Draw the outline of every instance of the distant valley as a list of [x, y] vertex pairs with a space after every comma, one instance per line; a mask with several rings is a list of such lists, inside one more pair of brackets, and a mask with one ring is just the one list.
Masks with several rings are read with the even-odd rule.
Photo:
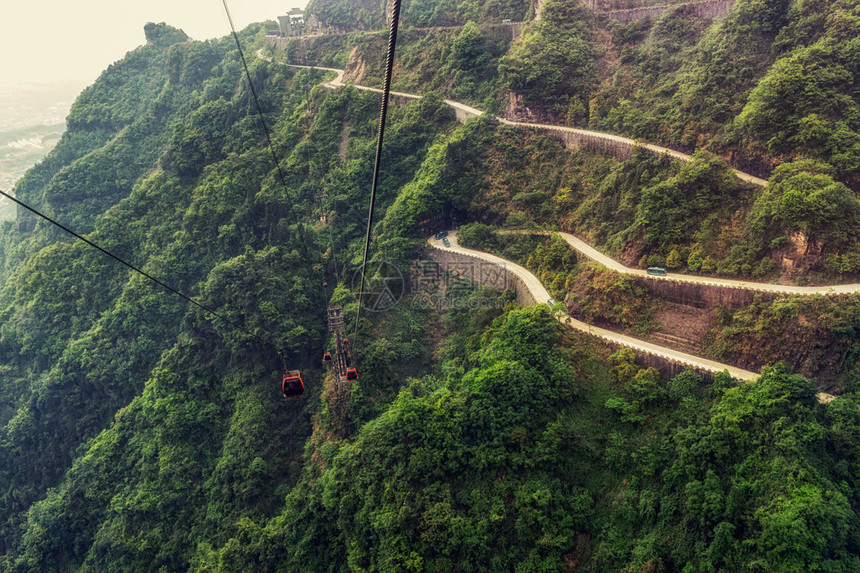
[[[0, 91], [0, 189], [10, 190], [29, 168], [36, 164], [56, 145], [65, 129], [65, 118], [77, 95], [83, 87], [82, 82], [63, 82], [54, 84], [29, 84], [16, 88], [5, 88]], [[15, 207], [7, 199], [0, 199], [0, 221], [11, 220], [15, 214]]]

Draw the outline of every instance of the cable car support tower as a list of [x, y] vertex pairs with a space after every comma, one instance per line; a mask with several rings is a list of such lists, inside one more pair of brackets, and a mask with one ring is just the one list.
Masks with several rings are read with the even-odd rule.
[[328, 325], [329, 329], [334, 335], [336, 344], [335, 349], [334, 364], [338, 387], [343, 387], [348, 381], [357, 379], [357, 372], [353, 365], [351, 345], [349, 339], [342, 334], [346, 332], [346, 326], [343, 314], [343, 310], [341, 306], [328, 306]]

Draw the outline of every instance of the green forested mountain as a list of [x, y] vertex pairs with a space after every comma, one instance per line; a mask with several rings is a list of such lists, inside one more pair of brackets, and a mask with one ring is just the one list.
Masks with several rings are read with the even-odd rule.
[[[737, 0], [723, 19], [702, 19], [694, 7], [683, 4], [668, 9], [659, 17], [621, 24], [590, 8], [595, 4], [578, 0], [545, 0], [538, 21], [527, 22], [519, 33], [484, 18], [454, 28], [421, 28], [421, 22], [404, 16], [399, 53], [403, 65], [394, 77], [394, 89], [418, 93], [437, 92], [509, 118], [594, 129], [664, 145], [691, 153], [695, 150], [713, 153], [725, 164], [780, 183], [763, 192], [728, 178], [716, 193], [707, 192], [710, 177], [720, 177], [711, 158], [706, 169], [693, 169], [671, 180], [640, 167], [635, 179], [618, 174], [627, 180], [609, 185], [593, 158], [567, 158], [580, 173], [557, 184], [557, 174], [540, 173], [541, 193], [561, 203], [569, 200], [556, 194], [557, 189], [570, 189], [577, 202], [564, 208], [562, 223], [624, 257], [665, 259], [673, 251], [696, 254], [694, 261], [710, 258], [705, 273], [798, 281], [847, 281], [860, 276], [860, 258], [854, 230], [860, 222], [856, 157], [860, 157], [857, 86], [860, 19], [855, 1]], [[358, 32], [289, 41], [286, 57], [294, 63], [346, 67], [347, 78], [366, 85], [381, 85], [385, 50], [383, 33]], [[312, 4], [307, 9], [324, 20], [330, 13], [325, 6]], [[519, 153], [546, 156], [545, 148], [535, 145]], [[558, 216], [539, 220], [542, 225], [559, 224]], [[595, 209], [616, 214], [612, 217], [596, 216]], [[702, 266], [693, 261], [690, 271], [702, 273]], [[522, 184], [536, 187], [531, 178]]]
[[[362, 313], [353, 342], [360, 378], [343, 387], [319, 359], [334, 344], [327, 330], [326, 303], [342, 305], [351, 329], [358, 309], [351, 279], [361, 259], [378, 116], [379, 95], [349, 87], [323, 89], [324, 71], [289, 67], [286, 61], [344, 66], [372, 85], [383, 59], [380, 6], [328, 1], [309, 5], [321, 22], [371, 32], [293, 40], [270, 60], [252, 55], [266, 45], [264, 24], [239, 33], [273, 144], [271, 151], [232, 37], [195, 43], [167, 25], [146, 25], [147, 43], [112, 66], [78, 97], [59, 145], [15, 186], [15, 195], [219, 313], [215, 318], [24, 211], [0, 230], [0, 569], [12, 571], [860, 571], [860, 401], [857, 392], [860, 321], [858, 297], [758, 300], [742, 309], [716, 307], [707, 350], [726, 360], [767, 356], [761, 378], [742, 385], [724, 373], [708, 380], [689, 370], [670, 377], [559, 325], [548, 305], [521, 308], [510, 294], [472, 288], [447, 311], [411, 300], [382, 313]], [[395, 87], [427, 96], [390, 109], [371, 254], [407, 270], [429, 231], [473, 221], [511, 227], [533, 224], [573, 229], [626, 260], [762, 280], [831, 281], [854, 279], [860, 267], [857, 143], [858, 4], [852, 1], [738, 0], [725, 18], [712, 23], [679, 6], [655, 22], [614, 23], [576, 0], [545, 0], [540, 17], [512, 38], [497, 21], [530, 19], [535, 9], [523, 3], [412, 1], [406, 5]], [[600, 283], [576, 304], [600, 319], [645, 333], [656, 310], [642, 286], [578, 265], [558, 243], [525, 240], [505, 244], [484, 225], [471, 225], [462, 235], [529, 266], [561, 301]], [[572, 151], [536, 132], [502, 126], [487, 115], [459, 124], [442, 97], [456, 97], [487, 109], [703, 149], [686, 165], [638, 152], [623, 160], [587, 148]], [[804, 373], [826, 361], [833, 401], [816, 399], [822, 384], [791, 371], [799, 365], [773, 341], [810, 346]], [[280, 350], [288, 367], [301, 369], [308, 392], [294, 401], [280, 397]], [[739, 183], [728, 165], [768, 171], [771, 185], [761, 189]]]

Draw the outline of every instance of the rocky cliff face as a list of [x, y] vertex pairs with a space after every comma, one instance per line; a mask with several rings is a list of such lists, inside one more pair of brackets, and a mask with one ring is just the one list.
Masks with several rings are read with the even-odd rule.
[[565, 119], [558, 114], [542, 109], [536, 108], [531, 108], [525, 104], [523, 96], [511, 90], [507, 90], [505, 96], [505, 102], [503, 116], [509, 120], [533, 123], [556, 124], [563, 124]]
[[647, 19], [657, 20], [669, 9], [675, 6], [682, 6], [692, 14], [703, 19], [712, 20], [726, 16], [736, 0], [707, 0], [702, 2], [677, 3], [664, 3], [654, 6], [645, 6], [623, 9], [601, 10], [603, 17], [625, 24], [638, 20]]
[[306, 21], [305, 26], [306, 35], [314, 36], [319, 35], [344, 34], [350, 31], [345, 27], [339, 26], [329, 23], [324, 22], [315, 14], [311, 14]]
[[358, 56], [358, 47], [356, 47], [351, 51], [346, 67], [345, 65], [344, 80], [358, 84], [361, 84], [365, 76], [367, 65], [366, 61], [362, 58]]

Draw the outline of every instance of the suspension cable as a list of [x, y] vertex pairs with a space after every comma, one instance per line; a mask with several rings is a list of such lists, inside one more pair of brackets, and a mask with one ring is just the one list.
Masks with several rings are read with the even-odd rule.
[[0, 195], [4, 196], [48, 222], [109, 257], [128, 267], [134, 271], [159, 285], [168, 291], [178, 296], [203, 310], [211, 315], [220, 319], [234, 328], [259, 340], [265, 344], [275, 347], [272, 343], [232, 321], [214, 310], [204, 305], [130, 263], [89, 240], [45, 214], [8, 193], [0, 190]]
[[[288, 190], [285, 176], [275, 151], [269, 128], [264, 116], [263, 110], [259, 100], [258, 94], [251, 78], [248, 65], [226, 0], [222, 0], [222, 2], [243, 66], [264, 132], [268, 148], [270, 152], [277, 171], [280, 182], [285, 194], [291, 217], [295, 225], [299, 226], [299, 221], [293, 209]], [[309, 260], [309, 250], [300, 229], [299, 230], [299, 236], [304, 252], [305, 258]]]
[[[290, 194], [286, 183], [286, 179], [276, 152], [269, 127], [264, 115], [257, 91], [252, 80], [246, 58], [226, 0], [222, 0], [223, 5], [240, 57], [249, 86], [255, 103], [259, 118], [263, 128], [268, 148], [277, 171], [279, 180], [283, 189], [289, 209], [290, 215], [297, 227], [298, 236], [301, 243], [304, 254], [306, 260], [310, 261], [310, 250], [290, 200]], [[306, 153], [306, 159], [308, 170], [308, 176], [310, 176], [311, 164], [308, 150]], [[323, 260], [322, 253], [315, 248], [322, 266]], [[308, 107], [310, 98], [306, 98]]]
[[401, 0], [390, 0], [390, 12], [386, 14], [389, 19], [389, 37], [382, 99], [379, 126], [368, 216], [363, 258], [360, 278], [358, 304], [356, 318], [354, 340], [358, 337], [359, 318], [366, 274], [366, 268], [370, 243], [374, 209], [382, 151], [382, 147], [387, 113], [390, 88], [393, 69], [395, 51], [400, 12]]
[[336, 254], [335, 249], [335, 241], [333, 233], [332, 226], [327, 223], [326, 225], [329, 229], [330, 243], [330, 247], [332, 255], [332, 259], [334, 267], [336, 279], [339, 279], [339, 273]]

